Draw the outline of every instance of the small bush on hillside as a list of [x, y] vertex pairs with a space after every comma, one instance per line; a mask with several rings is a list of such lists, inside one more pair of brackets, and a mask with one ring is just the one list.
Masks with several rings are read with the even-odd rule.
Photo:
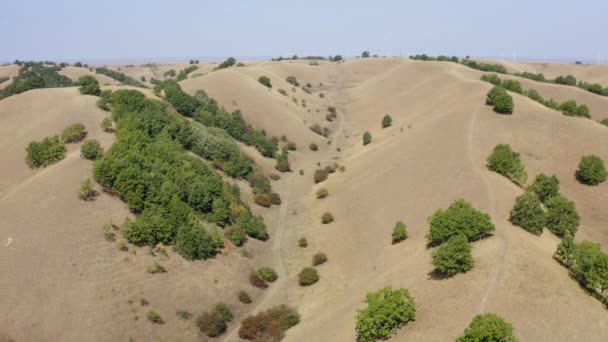
[[273, 282], [277, 280], [278, 279], [278, 275], [276, 273], [272, 268], [268, 267], [262, 267], [257, 272], [261, 278], [265, 281], [269, 282]]
[[508, 79], [507, 79], [502, 82], [502, 87], [508, 90], [521, 94], [523, 93], [523, 89], [520, 82], [516, 80]]
[[414, 321], [416, 317], [416, 308], [415, 301], [407, 289], [397, 289], [393, 290], [390, 286], [384, 288], [375, 292], [368, 293], [365, 302], [367, 305], [366, 309], [359, 310], [356, 319], [356, 337], [358, 342], [370, 342], [388, 339], [397, 329], [411, 321]]
[[326, 224], [330, 223], [334, 221], [333, 215], [330, 213], [327, 212], [323, 214], [321, 219], [322, 223], [322, 224]]
[[276, 205], [280, 205], [281, 203], [281, 199], [279, 194], [277, 193], [270, 193], [269, 195], [271, 203], [271, 204]]
[[537, 175], [529, 190], [533, 191], [537, 195], [539, 199], [543, 202], [559, 193], [559, 181], [555, 175], [547, 176], [542, 173]]
[[80, 85], [79, 90], [81, 94], [99, 96], [101, 93], [98, 80], [93, 76], [91, 75], [86, 75], [81, 77], [80, 77], [77, 84]]
[[241, 227], [235, 226], [231, 226], [224, 229], [224, 236], [231, 242], [236, 246], [239, 247], [243, 246], [246, 242], [247, 240], [247, 236], [245, 232]]
[[82, 182], [80, 188], [78, 195], [80, 199], [86, 201], [90, 201], [94, 199], [97, 194], [97, 193], [93, 188], [92, 182], [90, 178], [88, 178]]
[[487, 160], [489, 169], [498, 173], [510, 179], [518, 185], [522, 186], [526, 183], [527, 175], [519, 154], [513, 151], [509, 145], [505, 144], [500, 144], [495, 146], [494, 150]]
[[89, 139], [91, 140], [87, 140], [82, 144], [81, 149], [81, 157], [85, 159], [91, 160], [95, 160], [99, 158], [103, 155], [103, 149], [98, 141], [94, 139]]
[[84, 125], [80, 123], [76, 123], [69, 126], [64, 129], [61, 134], [61, 140], [65, 143], [74, 143], [82, 141], [86, 136], [87, 133]]
[[498, 86], [491, 89], [489, 93], [487, 94], [486, 103], [493, 106], [493, 110], [498, 113], [505, 114], [512, 114], [514, 107], [513, 100], [511, 96], [507, 92], [504, 88]]
[[323, 136], [323, 129], [319, 124], [315, 124], [309, 127], [313, 132], [314, 132], [322, 136]]
[[222, 303], [218, 303], [214, 308], [214, 312], [218, 313], [222, 318], [225, 322], [230, 322], [232, 321], [234, 317], [232, 312], [230, 309], [226, 304]]
[[311, 267], [305, 267], [305, 268], [301, 270], [298, 274], [298, 278], [300, 286], [309, 286], [317, 282], [319, 279], [318, 271], [315, 268]]
[[474, 261], [471, 252], [471, 247], [466, 236], [459, 234], [458, 235], [451, 237], [448, 241], [437, 248], [432, 254], [432, 262], [438, 272], [443, 275], [450, 277], [458, 273], [464, 273], [472, 269], [474, 265]]
[[429, 243], [437, 245], [445, 242], [452, 237], [461, 234], [467, 237], [470, 242], [490, 235], [496, 229], [491, 220], [490, 216], [477, 210], [468, 202], [462, 199], [459, 199], [451, 204], [446, 210], [439, 209], [429, 218], [430, 229], [427, 238]]
[[260, 76], [258, 80], [261, 84], [269, 88], [272, 88], [271, 80], [266, 76]]
[[391, 126], [392, 124], [392, 117], [390, 115], [386, 114], [383, 118], [381, 124], [382, 128], [386, 128]]
[[536, 235], [542, 234], [543, 228], [546, 226], [547, 218], [540, 201], [535, 193], [531, 192], [527, 192], [516, 198], [514, 206], [510, 212], [510, 219], [513, 224], [519, 226]]
[[292, 85], [296, 87], [298, 87], [300, 84], [297, 80], [295, 76], [288, 76], [285, 81]]
[[317, 151], [318, 149], [318, 145], [315, 143], [310, 143], [309, 147], [311, 151]]
[[317, 266], [325, 263], [328, 259], [325, 253], [321, 253], [321, 252], [314, 255], [313, 258], [312, 262], [313, 266]]
[[148, 319], [155, 324], [164, 324], [164, 320], [162, 318], [156, 311], [152, 310], [150, 310], [149, 312], [148, 310], [147, 317]]
[[272, 203], [271, 204], [271, 199], [269, 195], [267, 194], [259, 194], [255, 196], [254, 201], [257, 204], [264, 207], [270, 207]]
[[406, 225], [401, 221], [398, 221], [395, 225], [393, 229], [392, 236], [392, 243], [395, 244], [400, 242], [406, 239], [408, 236]]
[[370, 132], [366, 131], [364, 133], [362, 137], [363, 145], [368, 145], [372, 140], [372, 136]]
[[268, 286], [267, 282], [263, 279], [261, 277], [257, 272], [253, 271], [250, 273], [249, 280], [251, 284], [252, 285], [261, 289], [264, 289], [268, 287]]
[[252, 300], [250, 296], [246, 291], [242, 290], [238, 292], [238, 298], [241, 303], [248, 304], [252, 303]]
[[161, 264], [155, 261], [153, 265], [147, 265], [146, 268], [147, 272], [151, 274], [162, 273], [166, 273], [167, 271], [165, 267]]
[[110, 111], [110, 105], [112, 97], [112, 93], [113, 94], [111, 90], [103, 90], [100, 94], [100, 98], [96, 103], [99, 108], [105, 111]]
[[288, 96], [286, 91], [283, 89], [278, 89], [278, 91], [281, 95], [286, 96]]
[[484, 341], [491, 342], [489, 341], [504, 342], [516, 342], [517, 340], [513, 334], [513, 328], [511, 324], [507, 323], [504, 319], [497, 315], [492, 313], [488, 313], [475, 316], [471, 323], [465, 330], [463, 335], [457, 338], [456, 342], [480, 342]]
[[104, 132], [111, 132], [113, 131], [112, 124], [112, 120], [110, 116], [107, 116], [101, 121], [100, 126]]
[[599, 157], [595, 155], [588, 155], [582, 157], [576, 174], [578, 180], [583, 183], [589, 185], [596, 185], [601, 183], [605, 181], [608, 175], [603, 160]]
[[575, 77], [571, 75], [566, 75], [568, 76], [559, 76], [554, 80], [556, 84], [559, 84], [572, 86], [576, 86], [577, 82], [576, 78]]
[[494, 74], [483, 74], [480, 79], [483, 81], [488, 82], [496, 86], [500, 86], [502, 82], [498, 75]]
[[253, 316], [248, 317], [242, 321], [239, 331], [239, 337], [246, 340], [263, 341], [280, 341], [284, 336], [285, 331], [299, 323], [300, 317], [296, 311], [284, 305], [277, 306]]
[[43, 141], [34, 141], [27, 145], [26, 152], [26, 162], [30, 168], [35, 168], [44, 167], [54, 163], [64, 158], [65, 156], [66, 149], [64, 145], [57, 136], [43, 138]]
[[325, 188], [321, 188], [316, 192], [316, 196], [319, 200], [320, 199], [327, 197], [329, 194], [328, 190]]
[[296, 151], [297, 149], [297, 145], [295, 143], [291, 142], [290, 141], [287, 145], [287, 149], [290, 151]]
[[105, 223], [103, 227], [104, 239], [105, 237], [106, 241], [113, 242], [116, 240], [116, 236], [114, 232], [113, 231], [113, 225], [110, 223]]
[[302, 248], [306, 248], [308, 246], [307, 239], [303, 237], [301, 237], [298, 241], [298, 246]]
[[608, 118], [606, 118], [600, 121], [598, 122], [601, 124], [608, 127]]
[[315, 183], [319, 183], [325, 181], [328, 177], [329, 174], [327, 170], [323, 169], [319, 169], [315, 171], [314, 177], [314, 181]]
[[227, 327], [226, 322], [220, 313], [216, 311], [206, 312], [198, 316], [196, 323], [200, 331], [204, 333], [209, 337], [215, 337], [219, 336], [225, 332]]
[[556, 195], [547, 200], [545, 203], [547, 210], [547, 228], [557, 236], [562, 237], [567, 234], [574, 236], [578, 228], [580, 222], [580, 218], [576, 210], [574, 202], [567, 199], [561, 195]]

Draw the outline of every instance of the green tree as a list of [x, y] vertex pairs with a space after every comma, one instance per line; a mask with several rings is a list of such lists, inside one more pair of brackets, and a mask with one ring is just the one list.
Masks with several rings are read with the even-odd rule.
[[590, 185], [596, 185], [601, 183], [605, 181], [608, 175], [603, 160], [599, 157], [595, 155], [588, 155], [582, 157], [576, 174], [579, 181], [585, 184]]
[[259, 83], [260, 83], [265, 86], [269, 88], [272, 88], [271, 79], [266, 76], [260, 76], [258, 79]]
[[467, 237], [468, 241], [473, 241], [490, 235], [496, 229], [489, 215], [481, 212], [473, 208], [471, 204], [463, 199], [459, 199], [451, 204], [446, 210], [438, 209], [429, 219], [430, 229], [427, 237], [428, 243], [437, 245], [445, 242], [454, 236], [461, 234]]
[[268, 267], [261, 267], [258, 271], [259, 276], [265, 281], [269, 282], [273, 282], [277, 280], [278, 279], [278, 275], [277, 274], [272, 268]]
[[513, 327], [501, 317], [492, 313], [485, 314], [476, 315], [469, 326], [465, 329], [464, 334], [457, 339], [456, 342], [516, 342], [517, 340], [513, 334]]
[[177, 235], [175, 239], [175, 249], [185, 258], [190, 260], [199, 259], [205, 259], [212, 256], [216, 253], [216, 244], [212, 237], [200, 226], [193, 224], [181, 226], [177, 232]]
[[448, 241], [437, 248], [432, 254], [432, 262], [438, 272], [446, 276], [450, 277], [458, 273], [464, 273], [472, 269], [474, 265], [474, 261], [471, 252], [471, 247], [466, 236], [459, 233], [458, 235], [451, 237]]
[[301, 270], [298, 274], [299, 284], [302, 286], [309, 286], [317, 282], [319, 279], [318, 271], [315, 268], [311, 267], [305, 267], [305, 268]]
[[549, 176], [542, 173], [536, 176], [535, 180], [529, 188], [529, 190], [533, 191], [537, 196], [543, 202], [559, 193], [559, 181], [555, 175]]
[[97, 193], [93, 188], [93, 184], [90, 178], [86, 178], [81, 184], [80, 189], [78, 194], [79, 198], [85, 201], [90, 201], [94, 199], [97, 194]]
[[409, 321], [414, 321], [416, 317], [416, 307], [414, 298], [410, 295], [408, 290], [403, 288], [394, 290], [389, 286], [375, 292], [368, 293], [365, 302], [367, 305], [366, 309], [359, 310], [356, 319], [356, 334], [358, 342], [370, 342], [383, 339], [387, 339], [398, 329]]
[[44, 167], [54, 163], [64, 158], [65, 156], [66, 149], [63, 143], [59, 140], [58, 136], [45, 137], [43, 140], [38, 142], [36, 141], [29, 143], [26, 149], [26, 162], [30, 168], [35, 168]]
[[364, 133], [362, 137], [363, 143], [363, 145], [368, 145], [372, 140], [372, 136], [370, 132], [366, 131]]
[[557, 195], [552, 197], [545, 202], [545, 205], [547, 209], [547, 228], [559, 237], [563, 237], [567, 233], [574, 236], [578, 228], [580, 222], [580, 218], [576, 210], [574, 202], [567, 199], [561, 195]]
[[502, 82], [502, 87], [503, 87], [508, 90], [521, 94], [523, 93], [523, 89], [519, 81], [510, 79], [507, 79]]
[[401, 221], [398, 221], [395, 225], [393, 229], [392, 236], [392, 243], [395, 244], [404, 240], [408, 237], [407, 229], [405, 224]]
[[361, 58], [369, 58], [370, 56], [370, 55], [369, 51], [363, 51], [361, 55]]
[[81, 147], [81, 157], [85, 159], [91, 160], [95, 160], [99, 158], [103, 155], [103, 149], [98, 141], [94, 139], [89, 139], [84, 142]]
[[542, 208], [541, 203], [536, 194], [532, 192], [527, 192], [520, 196], [517, 197], [513, 208], [510, 213], [510, 219], [513, 224], [519, 226], [536, 235], [540, 235], [547, 222], [547, 218], [545, 213]]
[[383, 118], [382, 121], [381, 126], [382, 124], [382, 128], [386, 128], [391, 126], [392, 124], [392, 117], [390, 115], [386, 114]]
[[495, 146], [492, 153], [488, 158], [488, 168], [510, 179], [518, 185], [525, 185], [527, 178], [527, 174], [519, 154], [513, 151], [509, 145], [505, 144], [500, 144]]
[[99, 96], [101, 93], [101, 89], [100, 89], [98, 80], [94, 76], [90, 75], [85, 75], [80, 77], [77, 84], [80, 85], [79, 90], [81, 94]]
[[505, 114], [513, 114], [514, 105], [512, 97], [510, 96], [504, 88], [496, 86], [490, 90], [486, 98], [486, 103], [493, 106], [493, 110], [498, 113]]
[[608, 288], [608, 254], [602, 252], [600, 244], [588, 241], [584, 241], [576, 245], [576, 249], [574, 251], [574, 262], [571, 268], [571, 270], [575, 277], [581, 281], [585, 287], [591, 291], [599, 290], [603, 295]]

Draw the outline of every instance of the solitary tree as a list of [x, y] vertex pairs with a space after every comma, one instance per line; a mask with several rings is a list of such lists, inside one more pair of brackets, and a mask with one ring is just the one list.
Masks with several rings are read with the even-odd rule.
[[576, 174], [578, 179], [583, 183], [589, 185], [596, 185], [601, 183], [605, 181], [608, 175], [603, 160], [599, 157], [595, 155], [588, 155], [583, 157], [582, 157]]
[[387, 114], [383, 117], [382, 122], [382, 128], [386, 128], [391, 126], [392, 124], [392, 117], [389, 115]]
[[475, 316], [469, 326], [465, 329], [464, 334], [457, 339], [456, 342], [516, 342], [517, 340], [513, 334], [513, 327], [498, 315], [491, 313], [483, 314]]
[[369, 51], [363, 51], [361, 55], [361, 58], [369, 58], [370, 56], [370, 55]]
[[532, 192], [527, 192], [517, 198], [514, 206], [510, 213], [510, 219], [513, 224], [519, 226], [536, 235], [540, 235], [545, 227], [547, 220], [546, 215], [541, 206], [541, 203], [536, 194]]
[[372, 139], [372, 134], [367, 131], [365, 132], [364, 133], [362, 139], [363, 141], [363, 145], [367, 145], [367, 144], [371, 143]]
[[267, 76], [260, 76], [258, 80], [259, 82], [260, 83], [269, 88], [273, 87], [272, 86], [271, 81]]
[[495, 225], [491, 222], [490, 216], [477, 210], [468, 202], [462, 199], [459, 199], [451, 204], [446, 210], [439, 209], [429, 219], [430, 228], [427, 239], [430, 244], [440, 244], [445, 242], [453, 236], [461, 234], [467, 237], [469, 241], [480, 239], [491, 234], [495, 229]]
[[392, 243], [395, 244], [404, 240], [408, 237], [406, 226], [402, 221], [398, 221], [395, 225], [393, 229], [392, 236]]

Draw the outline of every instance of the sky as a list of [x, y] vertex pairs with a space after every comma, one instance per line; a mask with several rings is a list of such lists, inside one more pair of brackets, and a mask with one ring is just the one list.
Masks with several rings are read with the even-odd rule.
[[48, 60], [61, 61], [144, 60], [212, 59], [230, 56], [263, 58], [295, 55], [332, 55], [355, 56], [366, 50], [378, 55], [407, 55], [419, 53], [480, 57], [571, 59], [594, 61], [599, 57], [608, 63], [608, 37], [605, 25], [608, 14], [608, 1], [602, 0], [541, 0], [473, 1], [423, 0], [411, 1], [307, 0], [303, 1], [239, 0], [226, 1], [184, 0], [103, 0], [99, 1], [45, 0], [6, 1], [0, 7], [0, 61], [27, 60]]

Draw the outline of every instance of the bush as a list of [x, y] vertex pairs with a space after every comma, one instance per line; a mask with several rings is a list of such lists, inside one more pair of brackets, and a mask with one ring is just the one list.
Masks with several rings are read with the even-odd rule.
[[321, 219], [322, 223], [322, 224], [326, 224], [330, 223], [334, 221], [333, 215], [330, 213], [327, 212], [323, 214]]
[[314, 255], [313, 258], [312, 262], [313, 266], [317, 266], [325, 263], [328, 259], [325, 253], [324, 253], [321, 252]]
[[545, 201], [559, 193], [559, 181], [555, 175], [547, 176], [542, 173], [537, 176], [532, 184], [528, 189], [532, 191], [537, 195], [541, 202], [545, 202]]
[[408, 290], [403, 288], [394, 290], [389, 286], [375, 292], [368, 293], [365, 302], [367, 306], [364, 310], [359, 310], [356, 319], [356, 334], [358, 342], [369, 342], [387, 339], [400, 327], [410, 321], [414, 321], [416, 317], [415, 299], [410, 295]]
[[91, 140], [87, 140], [82, 144], [81, 149], [81, 157], [85, 159], [91, 160], [95, 160], [99, 158], [103, 155], [103, 149], [98, 141], [94, 139], [89, 139]]
[[432, 254], [432, 262], [438, 272], [446, 276], [450, 277], [458, 273], [464, 273], [472, 269], [474, 265], [474, 261], [471, 254], [471, 246], [469, 245], [467, 237], [459, 233], [458, 235], [451, 237], [448, 241], [437, 248]]
[[323, 169], [319, 169], [315, 171], [314, 177], [314, 181], [315, 183], [319, 183], [325, 181], [328, 177], [329, 174], [327, 170]]
[[223, 317], [220, 313], [216, 311], [206, 312], [198, 316], [196, 323], [200, 331], [204, 333], [209, 337], [215, 337], [219, 336], [225, 332], [227, 327], [226, 322]]
[[101, 121], [100, 126], [104, 132], [111, 132], [113, 131], [112, 124], [112, 120], [110, 116], [106, 117]]
[[276, 273], [272, 268], [268, 267], [262, 267], [257, 272], [261, 279], [262, 279], [267, 282], [271, 282], [271, 283], [277, 280], [278, 279], [278, 275]]
[[223, 303], [218, 303], [214, 308], [214, 312], [220, 315], [225, 322], [231, 322], [234, 318], [233, 314], [227, 305]]
[[291, 142], [290, 141], [287, 145], [287, 149], [290, 151], [296, 151], [297, 149], [297, 145], [295, 143]]
[[318, 150], [318, 147], [316, 143], [310, 143], [309, 148], [311, 149], [309, 150], [316, 151]]
[[382, 128], [386, 128], [391, 126], [392, 124], [392, 117], [390, 115], [386, 114], [383, 118], [381, 124]]
[[263, 279], [261, 277], [257, 272], [253, 271], [250, 273], [249, 280], [251, 284], [252, 285], [261, 289], [264, 289], [268, 287], [268, 286], [267, 282]]
[[456, 342], [476, 342], [485, 341], [508, 342], [516, 342], [517, 340], [513, 334], [513, 327], [498, 315], [491, 313], [481, 314], [474, 317], [469, 326], [465, 329], [464, 334], [457, 339]]
[[147, 272], [151, 274], [162, 273], [166, 273], [167, 271], [165, 267], [159, 263], [155, 261], [153, 265], [147, 265], [146, 268]]
[[162, 318], [156, 311], [152, 310], [149, 310], [147, 314], [148, 319], [155, 324], [164, 324], [164, 320]]
[[519, 81], [510, 79], [507, 79], [502, 82], [502, 87], [508, 90], [521, 94], [523, 93], [523, 89]]
[[369, 145], [367, 144], [371, 143], [372, 139], [371, 132], [370, 134], [367, 130], [363, 135], [362, 137], [363, 145]]
[[567, 199], [561, 195], [557, 195], [552, 197], [545, 202], [545, 205], [547, 209], [547, 228], [557, 236], [562, 237], [567, 234], [574, 236], [578, 228], [580, 222], [580, 218], [576, 210], [574, 202]]
[[401, 221], [398, 221], [395, 225], [393, 229], [392, 236], [392, 243], [395, 244], [404, 240], [408, 237], [407, 229], [405, 224]]
[[298, 87], [300, 85], [295, 76], [288, 76], [285, 81], [292, 85], [296, 87]]
[[497, 87], [492, 88], [487, 95], [486, 102], [489, 105], [493, 105], [493, 110], [498, 113], [505, 114], [512, 114], [514, 107], [513, 98], [508, 94], [504, 88], [496, 86]]
[[325, 188], [320, 188], [316, 193], [316, 197], [319, 199], [326, 198], [329, 194], [328, 190]]
[[94, 199], [97, 194], [97, 192], [93, 189], [92, 182], [90, 178], [86, 178], [81, 184], [80, 189], [78, 195], [80, 199], [86, 201], [90, 201]]
[[[103, 90], [100, 95], [100, 99], [98, 99], [96, 103], [99, 108], [105, 111], [110, 111], [110, 104], [112, 100], [112, 94], [113, 94], [111, 90]], [[110, 120], [110, 125], [111, 123], [111, 118]], [[102, 128], [104, 128], [103, 125]]]
[[572, 86], [576, 86], [577, 82], [576, 78], [575, 77], [571, 75], [566, 75], [568, 76], [559, 76], [553, 81], [557, 84], [567, 85]]
[[487, 160], [489, 169], [498, 173], [508, 178], [518, 185], [522, 186], [526, 183], [527, 175], [523, 164], [521, 161], [519, 153], [514, 152], [509, 145], [504, 144], [500, 144], [495, 146], [494, 150]]
[[608, 175], [603, 160], [599, 157], [595, 155], [588, 155], [582, 157], [576, 174], [578, 180], [583, 183], [589, 185], [596, 185], [601, 183], [605, 181]]
[[224, 229], [224, 236], [236, 246], [239, 247], [243, 246], [246, 242], [247, 240], [247, 236], [245, 232], [241, 227], [236, 226], [232, 226]]
[[77, 84], [80, 85], [79, 90], [81, 94], [99, 96], [101, 93], [98, 80], [93, 76], [91, 75], [86, 75], [81, 77], [80, 77]]
[[264, 207], [270, 207], [272, 203], [271, 204], [271, 199], [269, 195], [267, 194], [260, 194], [255, 196], [254, 201], [257, 204]]
[[298, 241], [298, 246], [302, 248], [306, 248], [308, 246], [307, 239], [303, 237], [301, 237]]
[[309, 127], [313, 132], [314, 132], [322, 136], [323, 136], [323, 129], [319, 124], [315, 124]]
[[65, 156], [66, 149], [64, 145], [57, 136], [45, 137], [42, 141], [34, 141], [27, 145], [26, 152], [26, 162], [30, 168], [35, 168], [44, 167], [54, 163], [64, 158]]
[[246, 340], [265, 341], [280, 341], [284, 336], [284, 332], [290, 328], [298, 324], [300, 320], [299, 314], [294, 310], [284, 305], [280, 305], [272, 308], [266, 311], [253, 316], [248, 317], [242, 321], [239, 331], [239, 337]]
[[481, 80], [487, 82], [488, 82], [496, 86], [500, 86], [502, 82], [498, 75], [494, 74], [485, 74], [481, 76]]
[[87, 133], [83, 124], [77, 123], [67, 127], [62, 131], [61, 136], [61, 140], [65, 143], [74, 143], [82, 141], [86, 136]]
[[427, 238], [430, 244], [440, 244], [446, 242], [452, 237], [461, 234], [467, 237], [468, 241], [473, 241], [490, 235], [495, 230], [495, 226], [491, 221], [490, 216], [473, 208], [471, 204], [463, 199], [459, 199], [451, 204], [446, 210], [439, 209], [429, 218], [430, 228]]
[[514, 206], [510, 212], [510, 220], [514, 225], [519, 226], [536, 235], [542, 234], [543, 229], [546, 225], [547, 221], [546, 215], [541, 206], [541, 202], [535, 193], [531, 192], [527, 192], [516, 198]]
[[277, 193], [270, 193], [269, 195], [271, 204], [276, 205], [280, 205], [281, 203], [281, 199], [279, 194]]
[[302, 286], [309, 286], [317, 282], [319, 279], [318, 271], [315, 268], [311, 267], [305, 267], [305, 268], [301, 270], [298, 274], [299, 284]]
[[220, 64], [219, 63], [218, 69], [228, 68], [228, 67], [232, 66], [236, 63], [236, 59], [232, 57], [230, 57], [224, 61]]
[[252, 303], [252, 300], [250, 296], [246, 291], [242, 290], [240, 292], [239, 290], [238, 297], [239, 301], [245, 304], [249, 304]]
[[606, 118], [600, 121], [598, 122], [601, 124], [608, 127], [608, 118]]
[[272, 88], [271, 80], [266, 76], [261, 76], [258, 78], [258, 82], [265, 86], [269, 88]]

